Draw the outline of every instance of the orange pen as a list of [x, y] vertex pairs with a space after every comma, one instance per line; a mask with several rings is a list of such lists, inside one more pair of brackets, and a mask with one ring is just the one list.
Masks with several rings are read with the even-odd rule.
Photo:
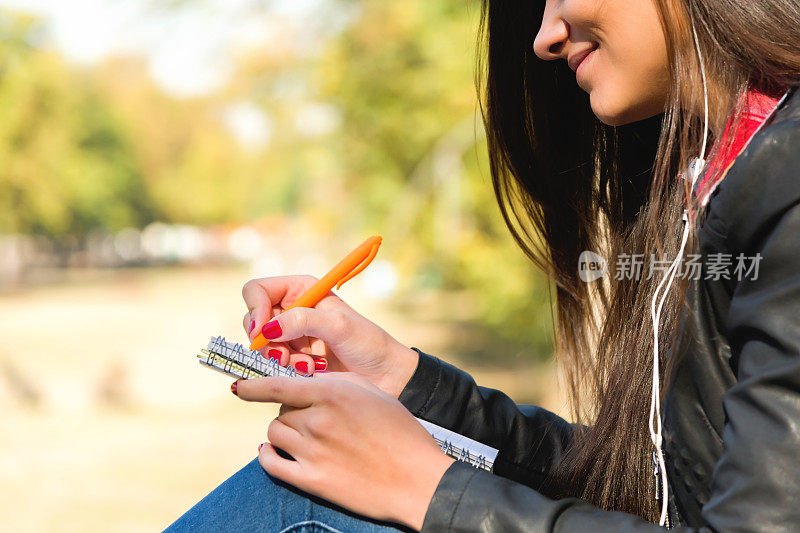
[[[285, 311], [297, 307], [313, 307], [335, 287], [337, 290], [346, 282], [365, 269], [372, 262], [382, 241], [382, 236], [372, 236], [365, 241], [337, 264], [324, 276], [291, 304]], [[249, 350], [257, 350], [267, 345], [270, 341], [260, 333], [253, 339]]]

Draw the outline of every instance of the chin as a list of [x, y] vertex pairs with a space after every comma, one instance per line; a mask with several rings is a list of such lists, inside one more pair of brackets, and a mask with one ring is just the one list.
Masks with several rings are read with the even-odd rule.
[[[592, 90], [590, 93], [590, 104], [593, 112], [601, 122], [609, 126], [620, 126], [647, 119], [664, 111], [650, 102], [631, 102], [618, 98], [612, 98], [608, 97], [598, 90]], [[616, 96], [621, 93], [617, 91], [613, 91]]]
[[626, 105], [622, 102], [616, 101], [596, 95], [596, 91], [590, 92], [590, 102], [593, 112], [601, 122], [609, 126], [621, 126], [647, 117], [639, 117], [636, 109]]
[[614, 127], [621, 126], [630, 123], [634, 121], [623, 118], [617, 115], [609, 115], [601, 113], [595, 112], [595, 114], [600, 121], [606, 125]]

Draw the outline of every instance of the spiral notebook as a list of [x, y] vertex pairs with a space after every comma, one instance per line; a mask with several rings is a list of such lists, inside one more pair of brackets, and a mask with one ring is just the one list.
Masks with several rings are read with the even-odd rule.
[[[201, 364], [232, 377], [245, 379], [249, 378], [269, 376], [312, 377], [297, 373], [293, 367], [283, 367], [274, 359], [266, 359], [257, 351], [251, 351], [240, 344], [227, 341], [224, 337], [218, 336], [210, 339], [207, 346], [197, 356]], [[433, 437], [444, 453], [457, 460], [465, 462], [477, 468], [491, 472], [498, 450], [486, 445], [422, 419], [416, 418], [419, 422]]]

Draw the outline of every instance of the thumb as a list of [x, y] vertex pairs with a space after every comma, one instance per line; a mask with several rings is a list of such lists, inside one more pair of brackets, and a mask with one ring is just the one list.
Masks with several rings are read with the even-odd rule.
[[268, 340], [278, 342], [288, 341], [306, 336], [315, 337], [330, 345], [335, 345], [344, 341], [349, 334], [348, 319], [345, 314], [337, 310], [322, 310], [314, 308], [298, 307], [286, 311], [276, 316], [261, 328], [261, 334]]

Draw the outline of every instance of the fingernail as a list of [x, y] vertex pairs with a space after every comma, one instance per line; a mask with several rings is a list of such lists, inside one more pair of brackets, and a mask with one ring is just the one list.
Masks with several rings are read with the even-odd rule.
[[304, 373], [308, 373], [308, 363], [305, 361], [297, 361], [294, 366], [296, 370], [301, 372]]
[[231, 391], [233, 394], [238, 396], [238, 381], [236, 381], [231, 384]]
[[315, 372], [318, 371], [325, 371], [327, 367], [327, 362], [324, 358], [320, 360], [315, 360], [314, 362]]
[[329, 373], [329, 371], [325, 370], [315, 370], [315, 374], [320, 373]]
[[249, 334], [251, 333], [255, 326], [255, 320], [252, 320], [251, 324], [249, 328], [248, 333]]
[[282, 355], [280, 350], [276, 349], [269, 349], [267, 353], [270, 360], [274, 359], [278, 361], [280, 361], [281, 355]]
[[261, 333], [266, 339], [271, 340], [278, 338], [282, 335], [282, 330], [278, 321], [276, 320], [272, 320], [263, 326]]
[[259, 455], [262, 449], [265, 444], [266, 443], [261, 443], [258, 447], [258, 449]]

